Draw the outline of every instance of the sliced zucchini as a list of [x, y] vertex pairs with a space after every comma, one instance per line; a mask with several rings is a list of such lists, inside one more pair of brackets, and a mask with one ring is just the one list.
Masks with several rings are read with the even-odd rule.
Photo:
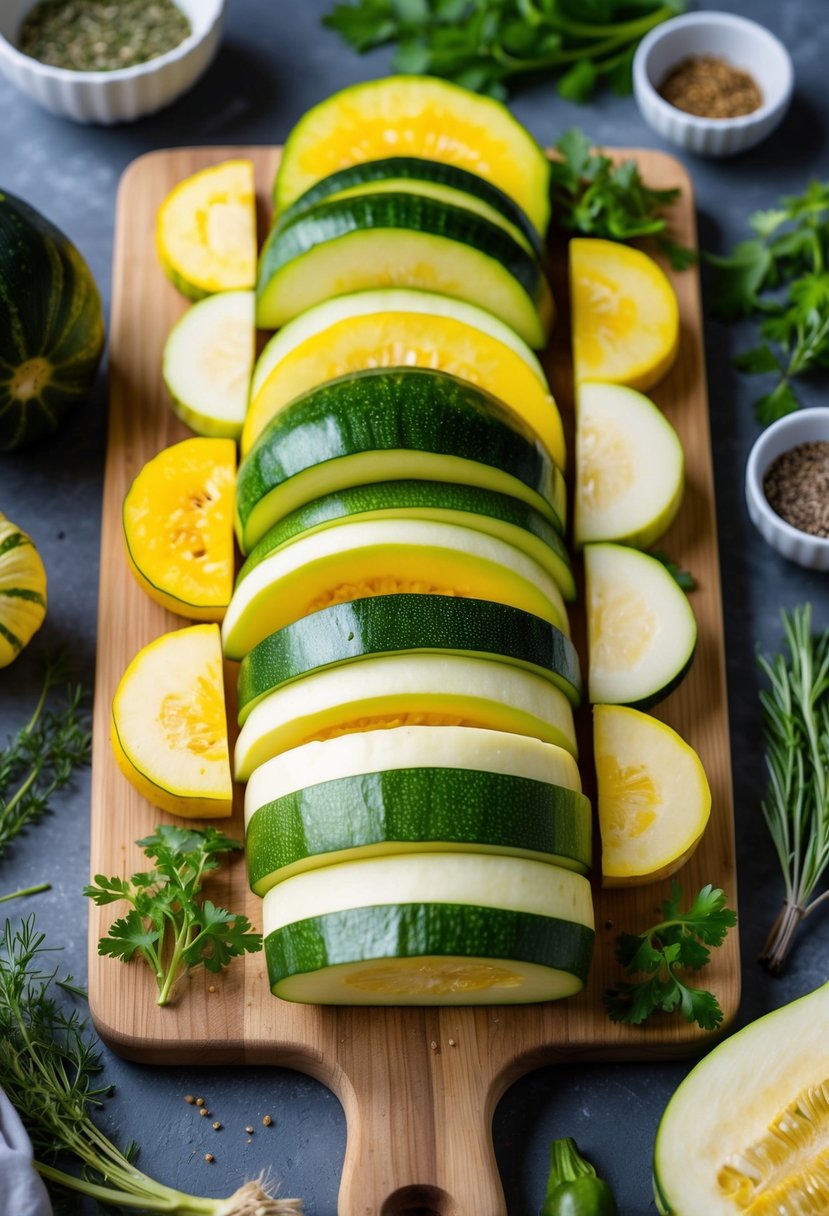
[[467, 726], [437, 726], [419, 725], [391, 727], [336, 736], [326, 740], [310, 742], [279, 754], [252, 772], [245, 794], [246, 825], [261, 806], [318, 783], [357, 776], [362, 773], [421, 767], [452, 768], [511, 775], [562, 787], [580, 794], [582, 789], [578, 766], [570, 753], [555, 745], [533, 737]]
[[592, 544], [584, 548], [589, 656], [589, 698], [592, 703], [622, 704], [644, 708], [667, 696], [679, 683], [690, 667], [697, 639], [697, 622], [687, 597], [660, 561], [635, 549], [613, 544]]
[[387, 480], [420, 479], [479, 486], [522, 499], [556, 524], [564, 522], [566, 502], [563, 476], [538, 443], [537, 439], [489, 393], [444, 372], [418, 368], [388, 370], [377, 367], [340, 378], [304, 394], [272, 419], [240, 466], [237, 493], [237, 534], [244, 553], [286, 514], [322, 495], [355, 486]]
[[277, 216], [276, 225], [283, 227], [321, 202], [368, 193], [416, 193], [471, 210], [503, 228], [530, 252], [542, 257], [544, 250], [540, 237], [525, 213], [511, 197], [485, 179], [460, 167], [418, 157], [401, 156], [363, 162], [335, 172], [317, 182], [289, 207]]
[[576, 599], [576, 586], [569, 555], [558, 531], [534, 509], [512, 497], [476, 487], [424, 481], [393, 481], [355, 487], [324, 496], [291, 513], [269, 530], [250, 552], [237, 577], [237, 585], [267, 557], [294, 539], [343, 524], [383, 519], [424, 520], [470, 528], [507, 542], [535, 560], [554, 580], [566, 600]]
[[322, 203], [287, 226], [272, 229], [260, 255], [257, 283], [257, 325], [264, 329], [275, 329], [323, 300], [366, 289], [389, 286], [426, 289], [486, 307], [534, 348], [544, 347], [554, 318], [553, 298], [541, 262], [500, 227], [464, 209], [416, 195], [380, 193]]
[[644, 548], [654, 544], [673, 522], [681, 504], [684, 486], [684, 452], [676, 431], [653, 402], [635, 390], [618, 385], [584, 381], [578, 386], [576, 417], [576, 486], [573, 536], [578, 546], [593, 541], [615, 541]]
[[270, 634], [308, 614], [338, 603], [353, 601], [368, 596], [407, 593], [460, 596], [509, 604], [548, 621], [569, 636], [566, 608], [556, 584], [535, 561], [503, 541], [471, 529], [427, 521], [386, 519], [377, 521], [347, 523], [336, 528], [301, 537], [279, 549], [249, 572], [234, 592], [224, 617], [223, 640], [226, 657], [239, 660]]
[[170, 331], [163, 351], [162, 374], [176, 414], [199, 435], [239, 439], [246, 416], [255, 349], [255, 294], [251, 291], [218, 292], [200, 301], [188, 310]]
[[254, 370], [250, 407], [243, 432], [242, 451], [244, 456], [272, 417], [291, 401], [324, 382], [371, 367], [425, 367], [448, 372], [489, 391], [536, 434], [558, 467], [565, 469], [566, 451], [560, 414], [550, 394], [544, 372], [531, 350], [509, 327], [489, 313], [470, 304], [430, 292], [399, 289], [365, 291], [323, 302], [289, 323], [268, 342]]
[[501, 103], [439, 79], [419, 76], [397, 75], [348, 87], [309, 110], [293, 130], [285, 146], [274, 188], [276, 208], [282, 212], [319, 180], [349, 166], [388, 157], [389, 151], [459, 166], [499, 188], [516, 201], [542, 236], [550, 217], [549, 160], [530, 134]]
[[466, 725], [540, 738], [577, 755], [572, 709], [564, 694], [541, 676], [502, 663], [456, 656], [373, 656], [352, 667], [326, 669], [274, 691], [251, 711], [239, 735], [235, 752], [236, 780], [246, 781], [257, 767], [282, 751], [310, 741], [389, 726], [416, 725]]
[[500, 660], [540, 674], [562, 690], [575, 707], [580, 703], [581, 685], [578, 656], [570, 640], [549, 621], [502, 603], [466, 598], [406, 593], [369, 597], [336, 604], [299, 619], [266, 637], [243, 658], [239, 672], [237, 701], [240, 725], [254, 707], [270, 692], [313, 671], [357, 661], [371, 655], [410, 653], [449, 653]]
[[586, 875], [591, 863], [591, 807], [587, 798], [573, 790], [516, 776], [457, 768], [417, 767], [365, 773], [318, 783], [265, 804], [254, 813], [247, 826], [245, 848], [251, 889], [261, 897], [274, 885], [302, 872], [340, 862], [371, 857], [431, 852], [497, 853], [502, 856], [531, 857]]
[[273, 993], [283, 999], [322, 1004], [379, 1005], [456, 1005], [513, 1004], [555, 999], [575, 994], [583, 987], [591, 959], [594, 935], [590, 884], [579, 874], [534, 860], [462, 853], [428, 853], [348, 862], [297, 875], [273, 887], [264, 898], [265, 949]]

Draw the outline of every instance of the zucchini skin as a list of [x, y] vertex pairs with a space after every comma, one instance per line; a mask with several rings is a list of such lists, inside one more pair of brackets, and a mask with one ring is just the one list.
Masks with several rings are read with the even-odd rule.
[[237, 517], [242, 533], [253, 508], [272, 489], [309, 468], [358, 453], [397, 450], [420, 451], [463, 458], [492, 466], [511, 475], [550, 503], [554, 518], [563, 516], [564, 487], [562, 475], [536, 439], [520, 427], [496, 397], [448, 373], [424, 368], [391, 369], [371, 368], [334, 379], [309, 391], [277, 414], [259, 436], [239, 469], [237, 485]]
[[270, 692], [312, 671], [384, 653], [445, 651], [499, 659], [536, 670], [561, 689], [573, 704], [579, 704], [582, 690], [578, 654], [569, 639], [552, 624], [518, 608], [485, 600], [418, 593], [401, 593], [368, 597], [332, 605], [293, 622], [264, 639], [242, 659], [238, 681], [238, 715], [242, 722], [255, 704]]
[[414, 156], [400, 156], [362, 162], [338, 171], [318, 181], [278, 216], [274, 226], [282, 229], [317, 205], [340, 191], [364, 185], [368, 194], [372, 183], [396, 179], [429, 182], [463, 191], [489, 205], [520, 230], [540, 259], [544, 254], [544, 245], [538, 232], [522, 208], [504, 192], [481, 176], [447, 163]]
[[[278, 872], [321, 854], [347, 854], [349, 850], [390, 843], [434, 845], [436, 851], [449, 845], [488, 846], [499, 851], [543, 854], [539, 859], [588, 874], [592, 853], [591, 803], [583, 794], [528, 777], [466, 769], [420, 767], [388, 770], [333, 779], [290, 793], [256, 809], [246, 831], [246, 853], [250, 886], [260, 896], [283, 876]], [[333, 861], [348, 860], [338, 855]]]
[[270, 933], [263, 944], [272, 988], [289, 976], [344, 964], [387, 958], [412, 958], [422, 956], [465, 956], [528, 962], [566, 971], [585, 983], [592, 955], [595, 931], [582, 924], [536, 914], [475, 905], [411, 903], [360, 907], [301, 920]]

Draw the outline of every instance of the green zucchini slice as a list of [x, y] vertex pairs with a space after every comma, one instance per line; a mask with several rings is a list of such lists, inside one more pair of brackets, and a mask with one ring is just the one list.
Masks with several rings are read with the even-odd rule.
[[260, 435], [238, 472], [236, 522], [240, 546], [245, 553], [276, 523], [292, 511], [325, 494], [377, 481], [418, 479], [476, 486], [520, 498], [555, 524], [564, 523], [566, 506], [565, 479], [536, 439], [491, 395], [450, 374], [421, 368], [387, 370], [375, 368], [340, 377], [306, 393], [276, 415]]
[[481, 305], [505, 322], [534, 349], [545, 346], [554, 318], [553, 298], [541, 261], [499, 226], [465, 209], [417, 195], [379, 193], [321, 203], [286, 226], [271, 230], [260, 255], [257, 286], [257, 326], [274, 330], [324, 300], [370, 288], [393, 287], [420, 288]]
[[351, 1005], [471, 1005], [527, 1003], [562, 998], [580, 991], [587, 977], [594, 937], [590, 884], [580, 874], [535, 860], [479, 854], [429, 853], [374, 858], [343, 863], [300, 874], [274, 886], [264, 899], [264, 928], [266, 956], [273, 994], [291, 1001]]
[[313, 671], [346, 664], [372, 655], [410, 653], [448, 653], [503, 661], [540, 674], [562, 690], [575, 707], [581, 702], [581, 682], [578, 655], [569, 639], [550, 622], [511, 606], [496, 602], [439, 595], [401, 593], [368, 597], [330, 606], [299, 619], [263, 639], [242, 660], [239, 673], [237, 702], [240, 723], [244, 723], [253, 707], [274, 690]]

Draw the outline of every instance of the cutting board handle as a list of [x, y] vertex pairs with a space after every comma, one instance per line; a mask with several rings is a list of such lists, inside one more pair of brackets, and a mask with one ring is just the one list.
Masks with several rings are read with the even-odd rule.
[[470, 1041], [468, 1054], [460, 1043], [450, 1039], [444, 1047], [435, 1040], [423, 1047], [400, 1043], [401, 1055], [393, 1060], [386, 1055], [388, 1045], [379, 1040], [374, 1053], [366, 1051], [358, 1083], [346, 1082], [337, 1087], [346, 1112], [348, 1135], [338, 1206], [338, 1216], [508, 1216], [492, 1143], [492, 1119], [496, 1095]]

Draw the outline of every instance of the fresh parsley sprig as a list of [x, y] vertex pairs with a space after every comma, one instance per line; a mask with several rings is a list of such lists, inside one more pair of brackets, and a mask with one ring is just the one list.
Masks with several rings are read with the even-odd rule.
[[551, 164], [551, 178], [553, 223], [565, 231], [595, 237], [624, 241], [647, 236], [654, 236], [675, 269], [684, 270], [696, 260], [695, 253], [671, 239], [667, 232], [668, 222], [664, 212], [680, 195], [679, 189], [654, 190], [646, 185], [634, 160], [616, 162], [599, 150], [594, 150], [591, 139], [577, 128], [571, 128], [556, 142], [555, 149], [560, 156]]
[[712, 297], [712, 311], [723, 320], [760, 316], [759, 343], [734, 359], [737, 367], [746, 373], [774, 376], [776, 383], [754, 403], [758, 421], [766, 425], [799, 408], [799, 399], [793, 381], [817, 369], [829, 368], [829, 182], [813, 182], [802, 195], [783, 197], [776, 208], [754, 213], [748, 221], [754, 237], [737, 244], [728, 256], [706, 255], [715, 270]]
[[649, 977], [633, 983], [623, 980], [605, 992], [604, 1001], [611, 1021], [639, 1025], [655, 1012], [673, 1013], [676, 1009], [691, 1023], [696, 1022], [702, 1029], [714, 1030], [722, 1023], [723, 1014], [716, 997], [708, 991], [688, 985], [678, 973], [687, 970], [698, 971], [709, 962], [711, 949], [721, 946], [729, 929], [736, 924], [736, 912], [726, 907], [726, 896], [722, 890], [706, 884], [697, 894], [687, 912], [681, 912], [682, 887], [674, 881], [671, 897], [662, 903], [662, 920], [641, 935], [622, 934], [617, 939], [616, 956], [628, 976], [643, 974]]
[[78, 1007], [67, 1008], [66, 997], [83, 998], [84, 992], [47, 961], [50, 951], [31, 916], [15, 929], [7, 920], [0, 942], [0, 1086], [18, 1111], [33, 1143], [36, 1169], [51, 1187], [92, 1197], [103, 1207], [122, 1213], [127, 1210], [185, 1216], [299, 1216], [303, 1208], [297, 1199], [276, 1200], [256, 1182], [245, 1183], [229, 1200], [187, 1195], [153, 1179], [136, 1166], [134, 1144], [121, 1151], [90, 1118], [112, 1088], [100, 1080], [101, 1058]]
[[759, 654], [758, 662], [769, 683], [760, 693], [768, 787], [761, 807], [781, 865], [785, 886], [785, 900], [759, 958], [775, 973], [782, 970], [800, 922], [829, 898], [829, 891], [814, 895], [829, 867], [829, 627], [814, 635], [810, 603], [782, 613], [787, 651], [770, 658]]
[[66, 679], [67, 667], [63, 656], [47, 660], [40, 696], [30, 719], [8, 742], [0, 752], [0, 856], [25, 827], [36, 822], [48, 811], [51, 798], [69, 782], [76, 768], [89, 763], [91, 752], [91, 736], [82, 690], [75, 686], [68, 687], [64, 704], [58, 709], [49, 708], [50, 693]]
[[198, 900], [204, 876], [220, 867], [220, 856], [241, 848], [241, 844], [213, 828], [201, 830], [162, 825], [156, 828], [155, 834], [136, 842], [155, 863], [153, 870], [134, 874], [129, 880], [97, 875], [93, 884], [84, 888], [84, 894], [100, 906], [124, 900], [133, 906], [129, 914], [115, 921], [98, 945], [98, 953], [128, 962], [138, 956], [151, 967], [158, 987], [158, 1006], [168, 1005], [176, 982], [186, 973], [201, 966], [216, 974], [236, 956], [261, 950], [262, 934], [252, 932], [248, 918], [216, 906], [208, 899]]
[[655, 26], [685, 10], [684, 0], [357, 0], [353, 3], [338, 3], [322, 21], [361, 54], [383, 44], [396, 44], [394, 67], [397, 72], [440, 76], [471, 89], [503, 99], [514, 82], [523, 77], [557, 72], [559, 94], [570, 100], [585, 103], [603, 80], [620, 95], [630, 93], [632, 60], [638, 42]]

